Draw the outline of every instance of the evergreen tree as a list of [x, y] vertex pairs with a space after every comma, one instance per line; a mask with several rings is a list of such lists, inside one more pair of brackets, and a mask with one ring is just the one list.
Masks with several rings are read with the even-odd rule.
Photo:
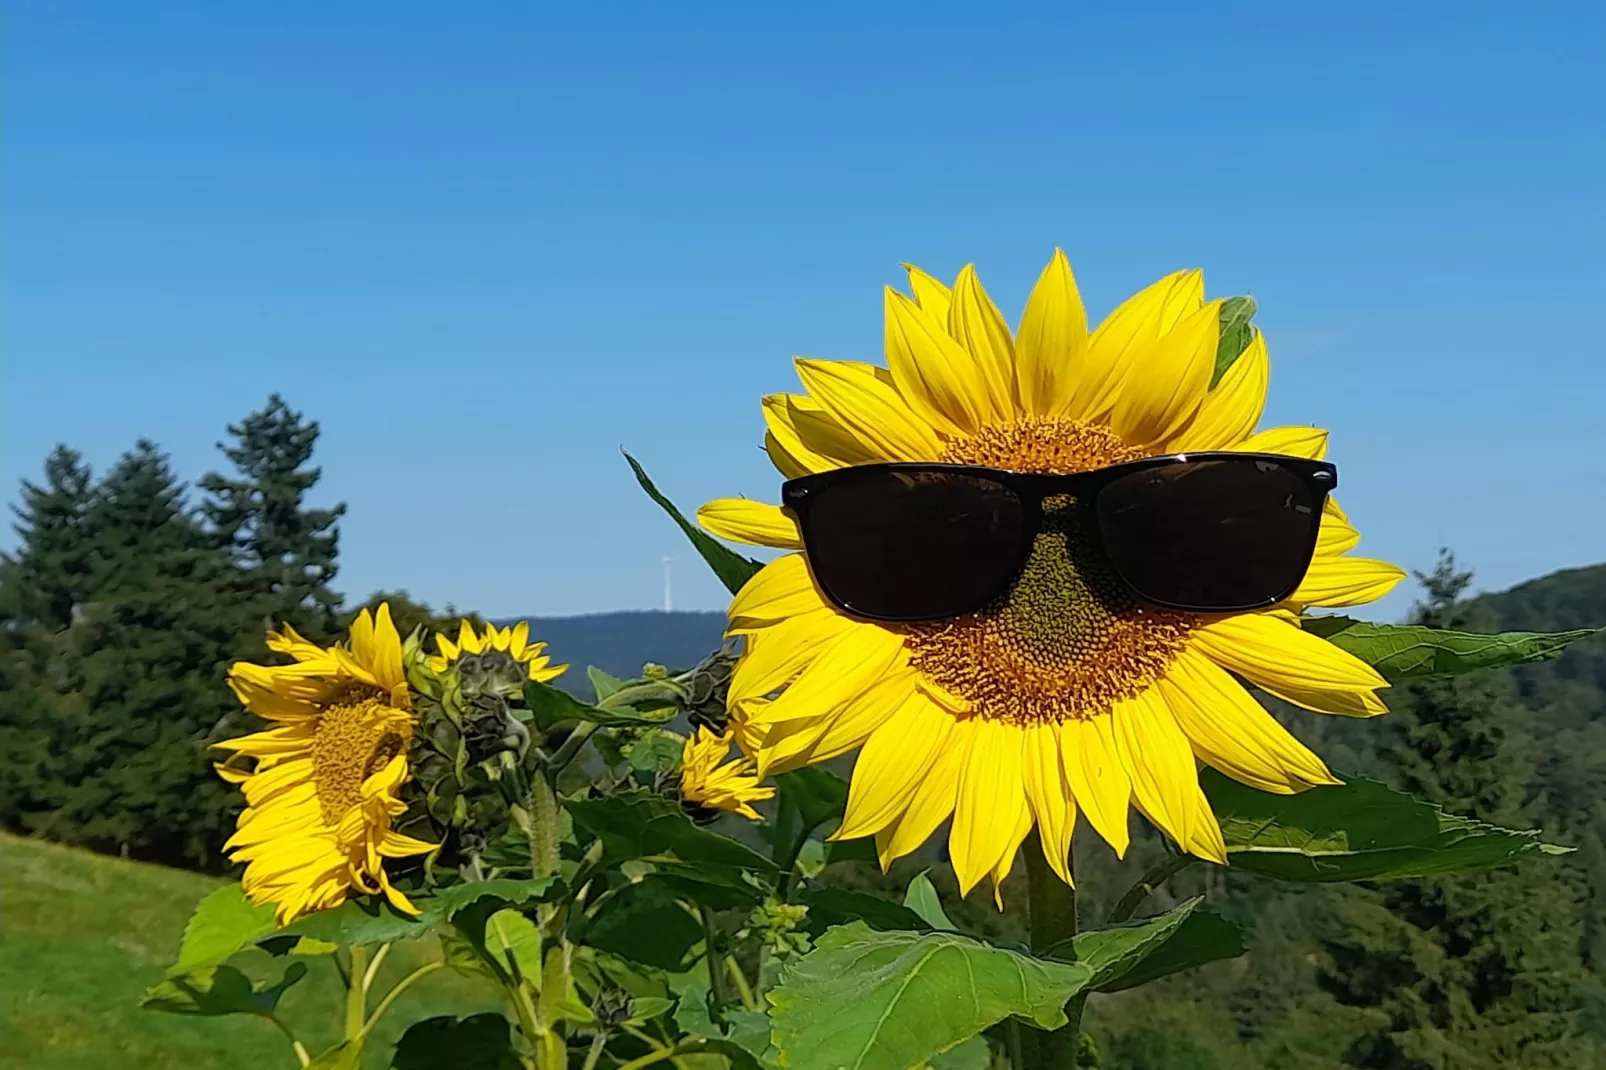
[[5, 696], [0, 708], [0, 825], [24, 831], [49, 810], [65, 774], [65, 757], [58, 735], [62, 689], [68, 684], [62, 653], [64, 633], [91, 589], [91, 552], [87, 518], [93, 478], [78, 453], [59, 445], [46, 460], [42, 485], [23, 480], [21, 504], [12, 506], [20, 545], [13, 553], [0, 556], [0, 690]]
[[274, 393], [265, 408], [228, 427], [233, 444], [217, 444], [237, 470], [238, 479], [211, 472], [198, 483], [208, 496], [201, 509], [215, 536], [249, 577], [249, 585], [261, 595], [264, 611], [272, 621], [288, 621], [315, 638], [333, 638], [341, 597], [330, 586], [337, 572], [338, 519], [345, 513], [344, 503], [328, 509], [308, 509], [305, 498], [321, 477], [321, 469], [308, 466], [321, 430]]
[[260, 623], [251, 622], [251, 604], [239, 588], [236, 568], [185, 508], [184, 490], [156, 445], [143, 440], [119, 461], [97, 488], [85, 516], [91, 539], [91, 592], [64, 638], [62, 657], [70, 681], [58, 696], [58, 745], [66, 758], [48, 813], [35, 820], [38, 829], [53, 838], [167, 863], [204, 866], [217, 863], [216, 852], [226, 834], [233, 795], [211, 772], [205, 745], [213, 728], [235, 705], [224, 683], [228, 665], [250, 641], [260, 644]]
[[[1337, 926], [1325, 944], [1330, 961], [1320, 975], [1322, 986], [1344, 1003], [1365, 1009], [1363, 1030], [1346, 1055], [1350, 1065], [1378, 1070], [1453, 1070], [1591, 1066], [1592, 1040], [1576, 1033], [1577, 1005], [1589, 981], [1581, 955], [1584, 904], [1577, 888], [1558, 867], [1543, 860], [1494, 873], [1393, 883], [1338, 893]], [[1417, 680], [1389, 692], [1393, 733], [1384, 735], [1379, 755], [1404, 789], [1453, 813], [1518, 827], [1529, 824], [1526, 795], [1534, 770], [1532, 749], [1507, 729], [1521, 717], [1508, 673]], [[1444, 552], [1432, 575], [1419, 575], [1429, 596], [1413, 619], [1429, 626], [1474, 629], [1479, 625], [1460, 600], [1471, 574], [1457, 571], [1452, 557]]]

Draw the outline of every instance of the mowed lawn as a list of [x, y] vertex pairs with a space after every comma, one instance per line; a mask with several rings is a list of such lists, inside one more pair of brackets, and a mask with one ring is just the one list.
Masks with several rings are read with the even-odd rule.
[[[253, 1070], [298, 1065], [286, 1039], [270, 1022], [254, 1017], [201, 1018], [146, 1011], [139, 1006], [141, 995], [175, 957], [185, 924], [194, 905], [222, 882], [216, 879], [0, 834], [0, 1065], [17, 1070], [144, 1070], [148, 1068]], [[494, 989], [445, 969], [427, 976], [394, 1004], [367, 1055], [366, 1067], [387, 1067], [395, 1039], [410, 1021], [434, 1014], [467, 1014], [500, 1006]], [[286, 994], [281, 1013], [314, 1054], [338, 1038], [343, 993], [330, 961], [314, 958], [307, 978]], [[431, 941], [397, 944], [381, 971], [380, 992], [422, 962], [439, 956]], [[273, 962], [262, 953], [246, 971], [263, 977]]]

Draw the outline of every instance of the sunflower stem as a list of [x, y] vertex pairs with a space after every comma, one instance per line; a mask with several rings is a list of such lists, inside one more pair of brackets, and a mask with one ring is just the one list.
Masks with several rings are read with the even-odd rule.
[[559, 846], [560, 814], [553, 786], [545, 776], [538, 775], [532, 778], [529, 795], [530, 805], [530, 854], [533, 878], [556, 876], [559, 870], [560, 850]]
[[[1033, 954], [1041, 954], [1058, 944], [1069, 942], [1077, 933], [1076, 891], [1050, 868], [1035, 830], [1023, 846], [1028, 874], [1029, 944]], [[1054, 1032], [1028, 1030], [1022, 1038], [1023, 1070], [1070, 1070], [1078, 1065], [1077, 1057], [1085, 995], [1077, 995], [1066, 1006], [1067, 1024]]]
[[366, 984], [367, 948], [360, 944], [353, 944], [350, 949], [350, 982], [347, 992], [345, 1023], [345, 1040], [355, 1040], [362, 1035], [366, 1017]]
[[725, 1008], [729, 1000], [729, 996], [723, 966], [723, 958], [718, 945], [718, 934], [712, 910], [705, 904], [699, 904], [698, 909], [703, 925], [705, 937], [705, 962], [709, 975], [711, 992], [715, 1006], [714, 1019], [722, 1022]]
[[1117, 903], [1110, 913], [1107, 920], [1112, 924], [1129, 920], [1149, 895], [1194, 861], [1193, 856], [1178, 854], [1167, 858], [1150, 869], [1139, 880]]

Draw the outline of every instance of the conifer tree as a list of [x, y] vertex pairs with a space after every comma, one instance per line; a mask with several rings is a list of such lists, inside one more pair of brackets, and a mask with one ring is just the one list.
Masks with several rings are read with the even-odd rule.
[[[1577, 889], [1554, 863], [1539, 860], [1519, 868], [1474, 875], [1391, 883], [1339, 893], [1335, 926], [1325, 944], [1329, 959], [1318, 980], [1342, 1002], [1363, 1009], [1364, 1027], [1346, 1056], [1348, 1064], [1373, 1070], [1460, 1070], [1589, 1066], [1597, 1051], [1576, 1029], [1578, 1003], [1589, 979], [1581, 956], [1584, 905]], [[1509, 729], [1520, 717], [1508, 673], [1418, 680], [1388, 693], [1392, 715], [1384, 725], [1380, 756], [1405, 791], [1454, 813], [1516, 827], [1528, 826], [1527, 793], [1533, 774], [1533, 749]], [[1417, 624], [1475, 630], [1480, 624], [1459, 599], [1471, 578], [1444, 552], [1433, 574], [1419, 576], [1429, 596], [1413, 615]]]
[[264, 408], [227, 427], [233, 443], [217, 445], [236, 469], [236, 479], [210, 472], [197, 484], [208, 495], [201, 508], [214, 535], [244, 571], [249, 585], [260, 597], [268, 619], [290, 622], [316, 639], [334, 637], [341, 598], [330, 586], [337, 572], [338, 520], [346, 511], [343, 503], [326, 509], [308, 508], [305, 498], [321, 478], [321, 469], [309, 465], [320, 430], [318, 423], [304, 420], [302, 413], [292, 410], [280, 395], [273, 394]]
[[43, 483], [23, 481], [20, 505], [12, 506], [19, 543], [15, 552], [0, 556], [0, 694], [0, 825], [24, 832], [51, 809], [64, 775], [65, 756], [58, 737], [61, 691], [69, 682], [62, 652], [64, 634], [90, 590], [91, 539], [87, 520], [92, 488], [92, 474], [77, 452], [60, 445], [46, 458]]

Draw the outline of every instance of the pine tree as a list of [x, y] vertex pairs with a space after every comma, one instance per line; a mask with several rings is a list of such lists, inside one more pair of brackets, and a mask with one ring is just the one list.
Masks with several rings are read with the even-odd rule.
[[338, 520], [346, 511], [343, 503], [327, 509], [307, 508], [306, 497], [321, 477], [321, 469], [308, 466], [321, 430], [317, 422], [307, 422], [276, 393], [264, 408], [227, 428], [234, 444], [217, 444], [239, 474], [234, 480], [213, 472], [197, 484], [208, 496], [201, 509], [215, 536], [249, 577], [249, 585], [262, 596], [264, 611], [271, 620], [288, 621], [315, 638], [333, 638], [341, 597], [330, 586], [337, 572]]
[[66, 760], [49, 813], [36, 820], [38, 829], [53, 838], [167, 863], [201, 866], [217, 863], [216, 851], [226, 834], [233, 797], [211, 772], [205, 745], [213, 728], [235, 705], [224, 683], [228, 665], [251, 640], [260, 645], [260, 622], [252, 623], [249, 600], [241, 597], [234, 565], [199, 526], [165, 457], [154, 444], [143, 440], [117, 463], [97, 488], [85, 516], [91, 542], [92, 591], [65, 635], [62, 658], [71, 680], [58, 697], [58, 739]]
[[62, 653], [64, 633], [91, 589], [91, 554], [87, 515], [91, 499], [92, 475], [78, 453], [59, 445], [45, 461], [43, 484], [23, 480], [21, 504], [12, 507], [19, 544], [13, 553], [0, 556], [0, 690], [6, 698], [0, 708], [0, 825], [24, 832], [49, 811], [65, 775], [65, 757], [59, 738], [62, 687], [69, 683]]
[[[1372, 1070], [1457, 1070], [1590, 1066], [1594, 1043], [1576, 1032], [1577, 1008], [1589, 981], [1581, 955], [1584, 905], [1577, 889], [1554, 864], [1538, 859], [1515, 869], [1458, 877], [1389, 883], [1339, 894], [1334, 932], [1324, 943], [1330, 960], [1318, 979], [1341, 1002], [1364, 1009], [1364, 1029], [1348, 1051], [1347, 1063]], [[1454, 813], [1517, 827], [1528, 827], [1527, 792], [1534, 773], [1532, 750], [1507, 729], [1521, 717], [1508, 674], [1483, 674], [1419, 680], [1389, 692], [1393, 731], [1384, 733], [1379, 756], [1405, 791]], [[1429, 598], [1414, 614], [1414, 622], [1437, 627], [1477, 628], [1459, 598], [1471, 580], [1444, 552], [1433, 574], [1420, 576]]]

